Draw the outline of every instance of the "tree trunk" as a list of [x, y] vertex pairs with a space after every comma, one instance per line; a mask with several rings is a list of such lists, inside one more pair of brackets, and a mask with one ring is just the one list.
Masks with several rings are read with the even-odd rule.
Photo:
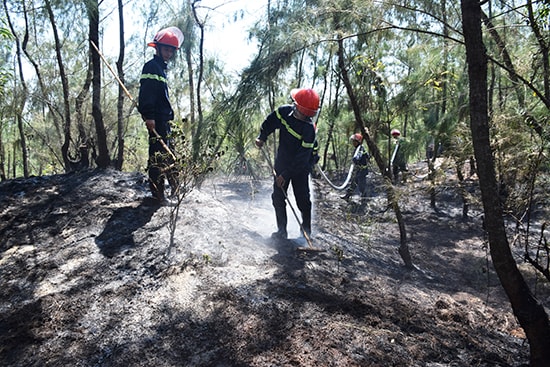
[[[544, 94], [547, 99], [550, 98], [550, 47], [547, 36], [544, 35], [543, 31], [539, 25], [536, 19], [535, 14], [533, 7], [532, 0], [527, 0], [527, 6], [529, 17], [530, 22], [529, 23], [538, 42], [539, 46], [540, 57], [540, 61], [543, 67], [543, 76]], [[546, 2], [546, 6], [548, 6], [548, 2]]]
[[491, 256], [496, 272], [509, 299], [514, 313], [525, 332], [530, 344], [530, 360], [531, 366], [547, 366], [550, 359], [550, 325], [547, 314], [541, 304], [536, 300], [518, 269], [511, 252], [506, 234], [502, 208], [498, 193], [498, 188], [489, 136], [489, 121], [487, 109], [487, 57], [482, 39], [481, 20], [481, 8], [478, 0], [462, 0], [463, 31], [465, 40], [469, 79], [470, 107], [470, 122], [475, 156], [477, 162], [479, 179], [485, 216], [485, 226], [488, 234]]
[[[23, 9], [24, 23], [24, 35], [21, 44], [21, 48], [26, 57], [26, 59], [33, 67], [39, 87], [42, 92], [42, 98], [52, 117], [51, 122], [56, 134], [54, 140], [61, 142], [64, 140], [62, 131], [62, 127], [64, 118], [63, 116], [54, 105], [54, 103], [48, 99], [48, 95], [39, 65], [34, 59], [32, 54], [28, 52], [27, 46], [29, 39], [29, 31], [32, 27], [29, 23], [26, 6], [26, 2], [22, 0], [21, 4]], [[17, 39], [17, 34], [11, 25], [11, 21], [10, 14], [12, 14], [8, 8], [6, 0], [3, 0], [4, 9], [7, 16], [8, 23], [10, 23], [11, 32]], [[65, 166], [65, 161], [57, 155], [55, 150], [50, 148], [53, 154], [58, 161]]]
[[[110, 160], [107, 142], [107, 135], [103, 120], [101, 108], [101, 62], [99, 54], [93, 48], [90, 42], [90, 52], [92, 52], [92, 68], [93, 72], [92, 81], [92, 115], [94, 119], [97, 139], [98, 154], [96, 158], [96, 163], [99, 168], [107, 168], [110, 164]], [[98, 0], [91, 0], [86, 3], [87, 7], [89, 26], [89, 41], [99, 46], [99, 15]]]
[[204, 28], [205, 28], [204, 24], [198, 17], [196, 10], [196, 4], [200, 1], [193, 1], [192, 8], [195, 21], [200, 30], [199, 43], [199, 66], [198, 64], [199, 73], [197, 78], [196, 95], [196, 99], [198, 119], [193, 137], [193, 159], [198, 159], [199, 157], [201, 145], [203, 144], [202, 137], [202, 132], [204, 127], [202, 106], [201, 101], [201, 88], [204, 70]]
[[[118, 149], [117, 157], [115, 167], [118, 170], [122, 170], [124, 149], [124, 116], [123, 111], [125, 95], [122, 85], [119, 84], [118, 92], [117, 111], [117, 127]], [[124, 84], [125, 83], [123, 66], [124, 62], [125, 52], [124, 29], [123, 0], [118, 0], [119, 26], [119, 57], [116, 63], [119, 80]]]
[[[517, 86], [521, 84], [517, 74], [511, 57], [506, 47], [506, 44], [503, 40], [498, 32], [496, 27], [492, 23], [491, 19], [483, 12], [481, 12], [481, 16], [484, 23], [498, 48], [501, 53], [503, 60], [509, 71], [509, 77], [513, 84]], [[525, 108], [525, 102], [522, 88], [515, 88], [518, 101], [520, 108]]]
[[364, 139], [367, 143], [369, 150], [374, 158], [381, 172], [384, 173], [386, 192], [388, 200], [396, 216], [400, 233], [400, 242], [399, 253], [407, 267], [412, 268], [414, 267], [407, 243], [406, 233], [406, 229], [404, 221], [393, 185], [391, 183], [391, 173], [382, 157], [375, 141], [373, 141], [365, 126], [357, 100], [346, 69], [344, 57], [344, 50], [343, 39], [339, 36], [338, 43], [338, 62], [342, 80], [346, 89], [353, 110], [357, 125], [361, 127], [361, 131]]
[[5, 154], [5, 148], [3, 140], [3, 133], [2, 133], [4, 129], [3, 123], [3, 119], [0, 119], [0, 181], [2, 181], [6, 180], [6, 173], [5, 169], [6, 165]]
[[[336, 152], [334, 149], [334, 138], [333, 133], [336, 123], [336, 119], [331, 118], [329, 123], [329, 127], [327, 132], [325, 146], [323, 152], [322, 171], [326, 170], [328, 163], [328, 151], [332, 143], [333, 151], [333, 158], [337, 158], [336, 157]], [[336, 117], [338, 112], [339, 106], [339, 98], [338, 93], [335, 93], [333, 103], [331, 109], [331, 115]], [[336, 84], [334, 88], [336, 91], [340, 91], [340, 78], [336, 78]], [[338, 160], [334, 159], [336, 169], [338, 169]], [[330, 60], [328, 69], [333, 69], [330, 66]]]
[[75, 100], [75, 111], [77, 123], [79, 134], [79, 141], [81, 145], [84, 145], [88, 148], [90, 148], [90, 139], [84, 125], [85, 118], [83, 114], [83, 103], [87, 100], [92, 79], [91, 54], [92, 53], [88, 52], [88, 59], [86, 76], [82, 87], [80, 91]]
[[[23, 176], [28, 179], [29, 175], [28, 162], [28, 155], [26, 139], [23, 123], [23, 113], [26, 103], [28, 91], [24, 77], [23, 72], [20, 41], [16, 34], [7, 10], [7, 5], [5, 0], [4, 1], [4, 7], [8, 16], [8, 22], [11, 31], [15, 38], [16, 44], [16, 50], [17, 62], [22, 91], [19, 102], [17, 99], [18, 92], [14, 92], [15, 117], [19, 134], [20, 146], [22, 154]], [[27, 40], [27, 33], [23, 42], [24, 44]], [[14, 167], [14, 178], [15, 176], [15, 165]]]
[[54, 16], [50, 1], [46, 0], [45, 5], [50, 21], [55, 42], [55, 49], [62, 87], [64, 110], [64, 125], [63, 129], [64, 133], [64, 141], [62, 147], [62, 155], [66, 171], [70, 171], [71, 168], [69, 156], [69, 152], [71, 137], [71, 118], [69, 96], [69, 85], [61, 53], [61, 48], [62, 46], [60, 41]]
[[195, 101], [194, 68], [192, 51], [193, 43], [191, 40], [193, 34], [194, 22], [192, 14], [193, 10], [192, 0], [187, 0], [187, 5], [185, 19], [185, 39], [182, 46], [184, 50], [187, 68], [189, 93], [189, 126], [191, 126], [192, 135], [191, 139], [195, 139], [194, 136], [195, 134], [193, 130], [196, 124]]

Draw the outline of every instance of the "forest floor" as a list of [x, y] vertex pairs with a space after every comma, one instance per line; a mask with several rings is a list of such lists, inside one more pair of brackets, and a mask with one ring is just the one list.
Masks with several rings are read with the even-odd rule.
[[[212, 176], [183, 199], [171, 241], [170, 220], [175, 208], [155, 206], [148, 197], [145, 175], [108, 170], [10, 180], [0, 184], [0, 366], [454, 366], [527, 366], [529, 346], [492, 267], [481, 223], [481, 208], [472, 203], [469, 219], [463, 221], [461, 201], [452, 178], [437, 187], [437, 211], [430, 206], [424, 164], [414, 165], [408, 182], [397, 186], [407, 229], [415, 270], [406, 269], [398, 253], [399, 233], [393, 212], [388, 209], [379, 174], [369, 174], [370, 195], [363, 203], [357, 198], [347, 202], [322, 179], [313, 179], [314, 223], [312, 242], [324, 252], [300, 252], [295, 249], [297, 241], [271, 241], [275, 221], [271, 201], [271, 179], [254, 181], [245, 176]], [[545, 284], [537, 284], [537, 295], [547, 307], [550, 302], [550, 292]], [[289, 237], [300, 238], [300, 230], [289, 209]], [[528, 283], [533, 285], [536, 280], [525, 271]], [[474, 178], [469, 183], [475, 191]]]

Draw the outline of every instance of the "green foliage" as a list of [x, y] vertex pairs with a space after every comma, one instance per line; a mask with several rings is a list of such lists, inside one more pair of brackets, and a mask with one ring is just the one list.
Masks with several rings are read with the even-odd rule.
[[1, 22], [2, 26], [0, 26], [0, 98], [4, 99], [5, 87], [11, 77], [10, 73], [7, 69], [7, 62], [6, 60], [10, 45], [12, 44], [13, 36], [9, 29], [5, 27], [5, 21], [2, 17]]
[[172, 152], [177, 159], [166, 169], [174, 172], [178, 189], [175, 194], [182, 199], [199, 183], [205, 175], [214, 169], [213, 165], [217, 159], [218, 155], [215, 151], [213, 146], [209, 145], [205, 145], [202, 150], [201, 155], [197, 158], [193, 159], [193, 152], [191, 139], [186, 134], [186, 127], [184, 122], [175, 121], [172, 125], [172, 132], [171, 137], [173, 145]]
[[[537, 202], [545, 202], [544, 186], [537, 186], [543, 182], [535, 179], [540, 171], [549, 173], [550, 161], [544, 151], [548, 150], [548, 141], [533, 133], [522, 117], [516, 116], [501, 116], [494, 117], [493, 134], [493, 144], [496, 155], [496, 162], [498, 177], [502, 187], [506, 207], [518, 218], [522, 217], [533, 199]], [[532, 197], [535, 192], [537, 197]]]
[[186, 128], [183, 122], [177, 122], [172, 125], [172, 132], [171, 136], [172, 144], [172, 148], [168, 148], [167, 151], [162, 153], [168, 158], [165, 160], [166, 164], [161, 168], [168, 176], [172, 190], [172, 198], [177, 202], [171, 209], [168, 229], [170, 233], [170, 246], [167, 255], [168, 256], [175, 242], [175, 233], [178, 222], [179, 214], [183, 200], [193, 189], [201, 184], [206, 175], [214, 170], [213, 164], [214, 164], [219, 155], [211, 146], [207, 146], [202, 149], [202, 153], [197, 157], [194, 156], [193, 146], [191, 141], [186, 134]]
[[[414, 1], [403, 4], [357, 0], [281, 1], [270, 1], [269, 10], [250, 31], [250, 39], [258, 43], [257, 54], [236, 80], [226, 73], [222, 62], [205, 54], [202, 82], [203, 129], [198, 138], [202, 150], [197, 160], [207, 159], [191, 170], [202, 170], [215, 162], [215, 167], [226, 172], [246, 172], [254, 175], [261, 165], [253, 143], [263, 118], [279, 104], [288, 102], [288, 90], [298, 86], [312, 86], [323, 96], [323, 109], [318, 121], [320, 147], [327, 150], [327, 169], [345, 169], [352, 153], [347, 137], [358, 130], [348, 98], [343, 90], [335, 55], [337, 36], [344, 36], [346, 66], [369, 133], [387, 160], [391, 152], [388, 136], [391, 127], [400, 127], [409, 142], [411, 160], [423, 159], [427, 144], [442, 145], [447, 156], [461, 162], [472, 154], [468, 129], [467, 86], [461, 37], [459, 33], [460, 15], [455, 7], [442, 8], [440, 3]], [[62, 92], [59, 84], [50, 23], [42, 9], [27, 9], [30, 28], [27, 52], [36, 61], [44, 83], [41, 89], [28, 62], [24, 71], [29, 89], [29, 96], [24, 117], [33, 174], [59, 173], [64, 169], [59, 153], [63, 135]], [[190, 115], [197, 102], [189, 99], [194, 87], [189, 77], [198, 78], [198, 70], [189, 70], [184, 50], [188, 49], [196, 66], [200, 33], [190, 11], [190, 3], [180, 4], [169, 2], [164, 6], [138, 1], [135, 13], [126, 12], [126, 24], [139, 24], [139, 32], [127, 37], [126, 86], [137, 96], [140, 67], [153, 51], [144, 45], [158, 29], [173, 23], [185, 30], [186, 42], [169, 68], [170, 94], [186, 146], [199, 122], [191, 120]], [[509, 73], [492, 64], [492, 113], [505, 121], [515, 121], [516, 130], [499, 129], [496, 150], [504, 163], [509, 152], [528, 148], [532, 132], [548, 130], [547, 109], [533, 93], [510, 82]], [[51, 2], [63, 45], [62, 53], [68, 70], [71, 96], [76, 96], [85, 81], [88, 58], [87, 23], [76, 20], [74, 15], [85, 17], [82, 3]], [[539, 46], [529, 27], [516, 25], [525, 23], [520, 12], [507, 13], [506, 3], [493, 5], [493, 22], [498, 26], [508, 50], [513, 54], [517, 71], [541, 90], [542, 71]], [[125, 118], [125, 170], [145, 170], [147, 151], [147, 134], [139, 115], [132, 109]], [[116, 151], [116, 108], [118, 83], [105, 71], [102, 86], [102, 106], [110, 149]], [[16, 76], [12, 70], [13, 43], [6, 28], [0, 26], [0, 40], [4, 56], [1, 60], [0, 87]], [[95, 136], [89, 96], [83, 106], [83, 121], [79, 121], [85, 136]], [[548, 3], [536, 3], [535, 18], [544, 35], [548, 33]], [[16, 131], [4, 123], [2, 140], [6, 143], [17, 144]], [[487, 37], [488, 52], [496, 58], [501, 54], [494, 41]], [[10, 14], [22, 14], [22, 1], [9, 3]], [[117, 9], [100, 7], [102, 19], [112, 16]], [[14, 22], [18, 35], [24, 35], [22, 22]], [[12, 113], [5, 106], [1, 115], [8, 122]], [[78, 125], [73, 123], [71, 136], [79, 136]], [[81, 143], [76, 137], [72, 139], [73, 150]], [[518, 178], [524, 175], [510, 173], [502, 176]], [[548, 168], [547, 162], [542, 161], [539, 169]], [[107, 55], [108, 62], [114, 66], [115, 60]], [[114, 35], [105, 33], [103, 42]], [[532, 159], [528, 153], [522, 159]]]

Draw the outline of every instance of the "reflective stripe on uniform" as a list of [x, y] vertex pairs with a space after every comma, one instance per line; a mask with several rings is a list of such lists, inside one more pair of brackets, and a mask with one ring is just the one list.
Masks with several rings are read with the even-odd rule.
[[279, 119], [285, 127], [286, 129], [291, 135], [300, 140], [302, 139], [302, 136], [299, 134], [289, 126], [285, 119], [281, 116], [278, 109], [276, 110], [276, 114]]
[[142, 74], [140, 78], [141, 79], [147, 79], [156, 80], [165, 83], [167, 83], [167, 79], [164, 77], [160, 75], [154, 74]]
[[297, 139], [302, 141], [302, 147], [307, 148], [311, 148], [312, 150], [314, 146], [314, 142], [310, 143], [306, 143], [306, 142], [302, 140], [302, 135], [301, 135], [291, 128], [289, 124], [286, 121], [280, 114], [279, 110], [277, 108], [276, 112], [276, 115], [285, 127], [288, 133], [295, 137]]

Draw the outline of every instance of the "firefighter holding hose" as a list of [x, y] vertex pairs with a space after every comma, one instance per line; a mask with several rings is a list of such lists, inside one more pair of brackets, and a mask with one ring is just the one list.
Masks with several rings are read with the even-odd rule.
[[272, 198], [272, 203], [275, 210], [277, 226], [277, 231], [272, 234], [273, 239], [287, 239], [286, 193], [291, 182], [297, 206], [301, 213], [302, 221], [301, 226], [307, 237], [311, 234], [311, 221], [312, 205], [310, 197], [309, 177], [311, 162], [316, 135], [313, 118], [317, 115], [320, 103], [319, 95], [313, 89], [305, 88], [291, 90], [292, 104], [281, 106], [267, 116], [261, 126], [260, 132], [255, 142], [257, 147], [262, 148], [270, 134], [279, 129], [279, 144], [274, 166], [274, 180]]

